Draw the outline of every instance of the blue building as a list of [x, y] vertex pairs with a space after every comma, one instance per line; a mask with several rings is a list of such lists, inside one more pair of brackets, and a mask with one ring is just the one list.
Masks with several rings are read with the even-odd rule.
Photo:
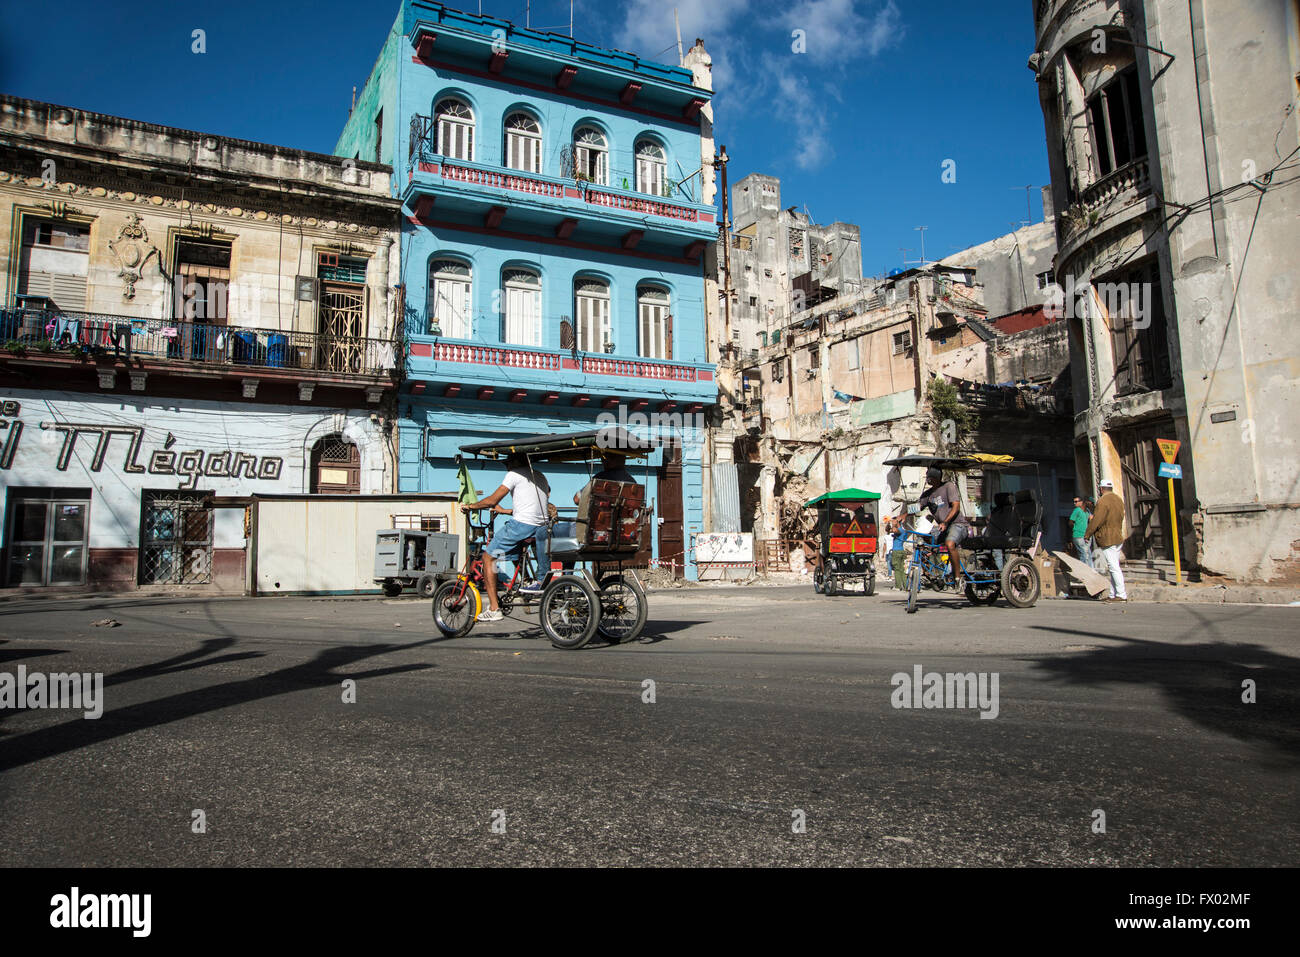
[[[682, 556], [703, 521], [699, 425], [718, 398], [713, 365], [706, 360], [703, 253], [717, 235], [711, 168], [710, 80], [684, 67], [670, 66], [422, 0], [406, 0], [335, 149], [335, 154], [392, 164], [395, 194], [402, 200], [401, 264], [406, 366], [398, 398], [399, 492], [456, 490], [457, 450], [463, 444], [523, 434], [585, 430], [612, 415], [639, 425], [641, 415], [684, 442], [654, 458], [644, 473], [655, 510], [654, 557], [687, 565]], [[587, 479], [586, 466], [548, 469], [555, 503], [563, 508]], [[474, 481], [484, 494], [497, 486], [502, 467], [486, 463]]]

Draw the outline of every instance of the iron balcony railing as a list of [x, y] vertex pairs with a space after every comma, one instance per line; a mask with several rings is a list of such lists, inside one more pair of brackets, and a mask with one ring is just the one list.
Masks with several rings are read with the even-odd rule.
[[687, 364], [664, 360], [641, 358], [624, 358], [573, 351], [503, 345], [499, 346], [449, 340], [439, 340], [432, 343], [412, 343], [412, 354], [443, 362], [539, 370], [547, 372], [576, 371], [592, 374], [681, 382], [701, 381], [700, 371], [704, 370], [712, 376], [710, 364]]
[[109, 314], [55, 310], [16, 309], [0, 311], [0, 348], [11, 353], [61, 355], [87, 359], [108, 354], [123, 358], [240, 367], [311, 371], [331, 374], [370, 377], [383, 376], [396, 367], [396, 349], [391, 341], [369, 338], [332, 336], [318, 333], [264, 329], [203, 322], [145, 319]]

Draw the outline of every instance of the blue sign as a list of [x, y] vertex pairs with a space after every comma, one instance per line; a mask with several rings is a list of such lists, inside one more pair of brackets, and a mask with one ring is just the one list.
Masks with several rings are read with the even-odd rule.
[[1158, 476], [1162, 478], [1179, 479], [1183, 479], [1181, 465], [1168, 463], [1162, 463], [1159, 465]]

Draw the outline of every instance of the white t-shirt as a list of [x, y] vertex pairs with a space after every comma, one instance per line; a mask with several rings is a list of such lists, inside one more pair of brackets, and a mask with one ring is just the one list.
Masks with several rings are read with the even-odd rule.
[[547, 520], [546, 507], [549, 501], [548, 486], [544, 477], [528, 468], [524, 467], [510, 470], [501, 483], [509, 490], [511, 497], [512, 518], [521, 523], [534, 526], [544, 525]]

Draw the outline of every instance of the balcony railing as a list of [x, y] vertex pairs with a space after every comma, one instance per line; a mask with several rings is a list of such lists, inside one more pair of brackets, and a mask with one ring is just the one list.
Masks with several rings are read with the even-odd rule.
[[678, 382], [695, 382], [701, 380], [699, 367], [667, 361], [638, 358], [618, 358], [579, 352], [575, 355], [567, 350], [550, 350], [445, 341], [438, 341], [426, 346], [416, 342], [411, 345], [412, 356], [423, 355], [438, 361], [560, 372], [564, 370], [593, 374]]
[[432, 359], [443, 361], [557, 371], [561, 368], [560, 355], [556, 353], [514, 348], [439, 341], [433, 344]]
[[102, 356], [220, 366], [310, 371], [338, 375], [383, 376], [396, 366], [393, 342], [376, 339], [332, 336], [316, 333], [252, 328], [211, 323], [147, 319], [100, 313], [20, 309], [0, 312], [0, 348], [12, 353], [90, 358]]
[[649, 214], [695, 222], [699, 218], [696, 210], [666, 202], [646, 196], [634, 196], [602, 189], [589, 183], [582, 183], [585, 188], [584, 197], [588, 203], [631, 212]]
[[[422, 164], [436, 164], [444, 178], [459, 182], [553, 198], [564, 198], [566, 189], [577, 190], [582, 201], [596, 206], [693, 222], [700, 221], [700, 209], [672, 202], [665, 197], [593, 183], [580, 176], [553, 177], [498, 167], [490, 167], [445, 156], [437, 152], [435, 125], [430, 116], [416, 115], [411, 119], [408, 159], [412, 168]], [[680, 188], [667, 182], [665, 192]], [[623, 180], [625, 185], [632, 179], [626, 176]]]
[[443, 160], [441, 166], [442, 174], [445, 178], [463, 182], [557, 198], [562, 197], [564, 192], [563, 184], [559, 182], [549, 181], [517, 172], [490, 170], [466, 166]]
[[697, 370], [691, 366], [678, 365], [665, 362], [636, 359], [618, 359], [584, 354], [581, 358], [581, 367], [584, 372], [595, 374], [631, 377], [635, 378], [693, 382], [697, 380]]
[[1116, 200], [1125, 197], [1135, 199], [1150, 191], [1150, 172], [1148, 159], [1144, 157], [1120, 168], [1100, 179], [1082, 191], [1077, 201], [1070, 206], [1066, 213], [1066, 237], [1073, 237], [1099, 222]]

